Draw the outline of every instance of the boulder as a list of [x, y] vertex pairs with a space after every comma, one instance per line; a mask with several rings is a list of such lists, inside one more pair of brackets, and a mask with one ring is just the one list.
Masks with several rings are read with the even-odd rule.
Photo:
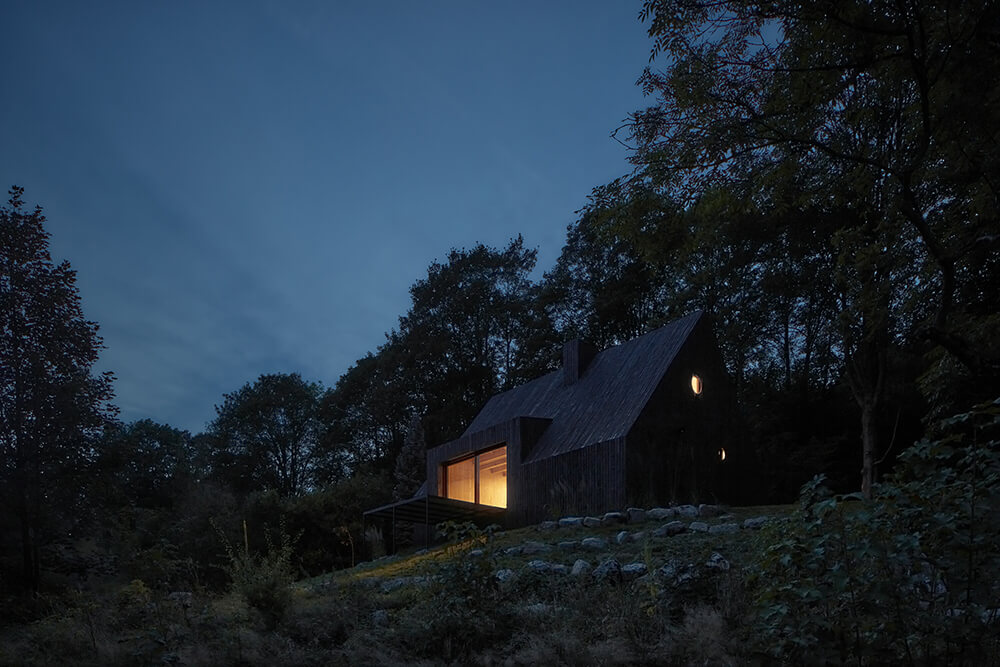
[[749, 518], [743, 521], [742, 526], [745, 529], [757, 530], [761, 528], [769, 521], [769, 517], [765, 516], [759, 516], [757, 517]]
[[735, 523], [722, 523], [710, 526], [708, 532], [712, 534], [729, 533], [739, 532], [739, 524]]
[[621, 569], [622, 578], [628, 582], [646, 574], [647, 570], [646, 564], [642, 562], [633, 562], [623, 566]]
[[581, 543], [577, 540], [572, 540], [570, 541], [561, 541], [557, 543], [557, 547], [562, 550], [571, 551], [579, 548]]
[[572, 527], [581, 526], [583, 523], [583, 517], [563, 517], [558, 520], [559, 526], [564, 527]]
[[506, 548], [503, 553], [508, 556], [517, 556], [522, 555], [523, 547], [519, 545]]
[[601, 551], [607, 549], [608, 545], [607, 541], [605, 539], [597, 537], [586, 537], [581, 542], [581, 547], [588, 550]]
[[575, 577], [585, 575], [591, 572], [592, 568], [588, 561], [581, 559], [577, 559], [573, 565], [570, 574]]
[[616, 511], [614, 512], [606, 512], [601, 519], [601, 525], [605, 526], [625, 523], [627, 519], [625, 513]]
[[609, 558], [596, 567], [593, 571], [592, 576], [597, 581], [609, 581], [618, 582], [621, 578], [621, 564], [614, 558]]
[[466, 553], [467, 557], [472, 558], [476, 558], [481, 557], [485, 554], [483, 549], [473, 549]]
[[546, 553], [552, 551], [552, 545], [534, 541], [526, 541], [521, 546], [521, 555], [530, 555], [542, 553]]
[[550, 565], [550, 572], [553, 574], [565, 576], [565, 575], [569, 574], [569, 567], [563, 564], [558, 563]]
[[598, 517], [593, 517], [587, 516], [582, 521], [582, 526], [589, 528], [595, 528], [601, 526], [601, 521]]
[[708, 532], [709, 528], [708, 524], [704, 522], [698, 521], [694, 521], [689, 524], [688, 529], [693, 532]]
[[683, 518], [693, 518], [698, 516], [698, 508], [693, 505], [682, 505], [675, 508], [676, 515]]
[[638, 531], [631, 534], [629, 539], [633, 542], [641, 542], [646, 539], [647, 533], [646, 531]]
[[717, 552], [713, 552], [705, 564], [707, 568], [720, 571], [728, 571], [730, 568], [730, 562]]
[[529, 561], [526, 565], [526, 568], [532, 572], [541, 573], [548, 573], [551, 569], [551, 564], [546, 561], [538, 559]]
[[517, 575], [515, 571], [509, 568], [505, 568], [497, 571], [494, 575], [502, 590], [513, 583], [517, 579]]
[[640, 508], [628, 508], [626, 511], [628, 523], [640, 523], [647, 520], [647, 514], [645, 510]]
[[555, 521], [548, 520], [550, 521], [544, 521], [537, 525], [537, 529], [540, 531], [549, 531], [557, 529], [560, 525]]
[[678, 520], [674, 520], [654, 530], [652, 534], [656, 537], [670, 537], [681, 533], [686, 532], [687, 528], [686, 524]]
[[615, 540], [615, 544], [621, 545], [627, 542], [629, 538], [629, 532], [624, 530], [616, 534]]
[[659, 520], [671, 519], [676, 516], [675, 510], [671, 508], [653, 508], [646, 512], [647, 519], [661, 521]]

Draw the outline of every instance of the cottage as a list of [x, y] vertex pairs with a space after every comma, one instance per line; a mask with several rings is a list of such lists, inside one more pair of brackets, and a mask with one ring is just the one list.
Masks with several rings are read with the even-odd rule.
[[725, 500], [732, 487], [727, 472], [740, 458], [733, 441], [733, 396], [707, 317], [698, 311], [626, 343], [600, 351], [580, 340], [564, 344], [562, 368], [492, 397], [459, 438], [427, 450], [427, 482], [414, 498], [366, 512], [366, 519], [381, 518], [431, 524], [447, 519], [486, 519], [512, 527], [560, 516], [600, 513], [632, 506], [650, 506], [670, 503]]

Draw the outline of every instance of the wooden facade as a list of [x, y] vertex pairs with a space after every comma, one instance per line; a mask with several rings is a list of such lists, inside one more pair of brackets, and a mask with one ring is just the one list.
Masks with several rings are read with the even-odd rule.
[[[419, 494], [448, 497], [449, 466], [498, 447], [506, 447], [506, 525], [517, 526], [566, 515], [593, 515], [629, 507], [726, 500], [727, 471], [739, 464], [733, 441], [733, 398], [727, 376], [706, 316], [697, 312], [626, 343], [600, 352], [580, 340], [565, 345], [562, 368], [490, 399], [460, 438], [427, 450], [427, 483]], [[691, 386], [696, 374], [698, 391]]]

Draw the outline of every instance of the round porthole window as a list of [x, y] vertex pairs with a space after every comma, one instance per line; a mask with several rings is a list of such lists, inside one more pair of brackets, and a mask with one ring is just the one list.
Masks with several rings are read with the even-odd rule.
[[703, 384], [701, 378], [695, 374], [691, 376], [691, 388], [694, 394], [699, 395], [702, 393], [703, 388]]
[[726, 459], [726, 452], [724, 448], [719, 449], [719, 457], [720, 461], [725, 461]]

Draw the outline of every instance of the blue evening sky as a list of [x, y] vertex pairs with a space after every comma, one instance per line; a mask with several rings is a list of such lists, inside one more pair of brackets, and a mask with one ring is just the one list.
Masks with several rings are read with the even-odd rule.
[[629, 171], [625, 150], [608, 134], [645, 101], [634, 83], [648, 61], [649, 45], [636, 1], [510, 2], [177, 2], [4, 1], [0, 58], [5, 73], [0, 114], [0, 184], [25, 186], [27, 204], [44, 206], [54, 260], [68, 259], [77, 271], [85, 315], [99, 323], [106, 347], [99, 368], [116, 372], [116, 400], [124, 420], [149, 418], [196, 432], [203, 430], [221, 397], [266, 372], [297, 372], [330, 387], [357, 358], [375, 349], [409, 306], [408, 288], [453, 247], [503, 244], [520, 233], [538, 252], [540, 273], [554, 265], [567, 229], [592, 188]]

